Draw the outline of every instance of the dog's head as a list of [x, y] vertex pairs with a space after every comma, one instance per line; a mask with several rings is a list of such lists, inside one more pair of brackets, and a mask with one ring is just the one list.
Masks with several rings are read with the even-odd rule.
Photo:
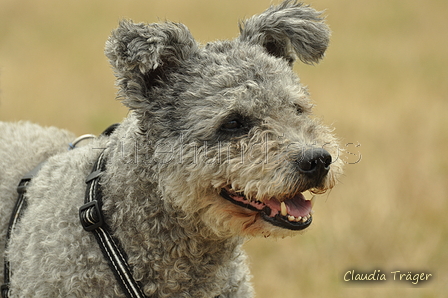
[[301, 194], [306, 191], [322, 192], [334, 186], [342, 165], [336, 140], [329, 129], [311, 117], [312, 104], [306, 89], [292, 70], [292, 64], [297, 58], [306, 63], [318, 62], [323, 56], [329, 41], [329, 30], [318, 12], [295, 1], [289, 0], [239, 24], [241, 36], [231, 41], [218, 41], [200, 47], [184, 25], [168, 22], [156, 24], [137, 24], [123, 20], [106, 43], [106, 53], [116, 73], [120, 97], [138, 119], [138, 131], [145, 136], [148, 162], [137, 165], [151, 167], [165, 201], [206, 224], [218, 235], [236, 234], [285, 236], [310, 226], [312, 203]]

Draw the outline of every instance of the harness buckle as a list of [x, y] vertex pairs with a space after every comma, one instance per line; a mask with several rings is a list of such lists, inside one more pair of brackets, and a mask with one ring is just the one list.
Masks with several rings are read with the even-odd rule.
[[92, 231], [104, 225], [104, 220], [99, 203], [96, 199], [92, 201], [85, 204], [79, 208], [79, 215], [80, 221], [85, 231]]
[[9, 283], [5, 283], [7, 284], [2, 284], [1, 287], [1, 297], [4, 298], [8, 298], [9, 296]]
[[28, 187], [31, 180], [32, 179], [29, 179], [23, 178], [20, 182], [18, 186], [17, 187], [17, 193], [20, 194], [24, 194], [26, 191]]

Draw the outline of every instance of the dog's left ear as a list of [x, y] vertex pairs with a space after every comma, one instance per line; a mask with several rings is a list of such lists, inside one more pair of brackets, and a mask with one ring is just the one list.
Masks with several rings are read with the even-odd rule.
[[323, 56], [329, 42], [330, 30], [321, 17], [321, 13], [294, 0], [286, 0], [281, 4], [270, 8], [260, 15], [256, 15], [245, 21], [240, 23], [240, 35], [239, 40], [263, 46], [270, 54], [287, 60], [291, 65], [295, 60], [297, 55], [302, 62], [310, 64], [319, 61]]

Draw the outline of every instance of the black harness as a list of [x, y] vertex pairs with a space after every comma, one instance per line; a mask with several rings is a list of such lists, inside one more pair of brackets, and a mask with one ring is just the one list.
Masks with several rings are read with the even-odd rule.
[[[45, 162], [45, 161], [39, 164], [32, 170], [23, 176], [18, 185], [17, 190], [18, 194], [18, 198], [12, 212], [9, 223], [7, 231], [6, 240], [6, 249], [10, 238], [11, 234], [24, 211], [27, 205], [27, 202], [25, 198], [25, 194], [30, 183], [32, 179], [39, 171]], [[1, 292], [2, 298], [9, 298], [9, 290], [11, 274], [10, 268], [10, 264], [5, 255], [4, 258], [4, 284], [1, 285]]]
[[[127, 261], [127, 257], [116, 239], [111, 236], [110, 228], [104, 220], [104, 216], [102, 210], [102, 193], [99, 180], [105, 169], [106, 162], [103, 151], [99, 156], [93, 167], [92, 172], [86, 177], [86, 185], [85, 204], [79, 208], [79, 216], [81, 224], [85, 230], [93, 233], [101, 249], [104, 256], [108, 261], [108, 263], [123, 291], [128, 298], [151, 298], [144, 295], [139, 284], [134, 279]], [[17, 188], [18, 197], [11, 216], [7, 232], [6, 245], [7, 246], [12, 233], [24, 210], [27, 204], [25, 194], [32, 179], [39, 171], [45, 162], [42, 162], [30, 172], [23, 176]], [[4, 268], [4, 283], [1, 287], [1, 292], [2, 298], [9, 298], [9, 292], [10, 281], [12, 273], [9, 262], [5, 255]], [[114, 124], [101, 134], [108, 136], [114, 131], [118, 124]], [[75, 144], [70, 144], [71, 149], [75, 148]]]
[[99, 180], [105, 169], [106, 161], [102, 152], [98, 158], [94, 166], [90, 175], [88, 175], [86, 181], [87, 185], [85, 197], [85, 204], [79, 208], [79, 217], [84, 230], [88, 231], [93, 233], [100, 247], [105, 258], [107, 259], [109, 266], [113, 272], [117, 281], [128, 298], [143, 298], [148, 297], [144, 295], [140, 285], [135, 281], [127, 261], [127, 257], [120, 245], [117, 239], [112, 236], [109, 227], [104, 220], [104, 216], [102, 210], [102, 193]]

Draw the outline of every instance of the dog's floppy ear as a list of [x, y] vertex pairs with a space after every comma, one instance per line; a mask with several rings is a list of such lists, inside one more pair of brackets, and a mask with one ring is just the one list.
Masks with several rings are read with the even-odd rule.
[[252, 17], [245, 21], [240, 23], [240, 40], [259, 45], [265, 47], [268, 52], [274, 56], [284, 58], [292, 64], [297, 56], [303, 63], [309, 63], [318, 62], [323, 56], [329, 42], [330, 30], [321, 17], [321, 13], [294, 0], [286, 0], [280, 5], [271, 7], [263, 13]]
[[132, 109], [138, 109], [140, 104], [147, 99], [144, 98], [146, 91], [159, 84], [165, 79], [168, 72], [172, 71], [197, 50], [197, 44], [189, 31], [184, 25], [176, 23], [168, 22], [151, 24], [135, 23], [129, 20], [123, 20], [112, 34], [106, 43], [105, 53], [114, 69], [117, 79], [117, 83], [120, 88], [120, 94], [125, 104]]

